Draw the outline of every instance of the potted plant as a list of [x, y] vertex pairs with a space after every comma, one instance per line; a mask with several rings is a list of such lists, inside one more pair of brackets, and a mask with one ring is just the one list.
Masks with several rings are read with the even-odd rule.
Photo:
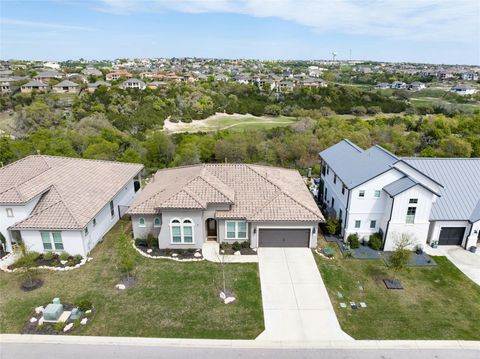
[[437, 248], [438, 246], [438, 241], [434, 240], [436, 241], [432, 241], [431, 243], [431, 247], [433, 248]]
[[415, 252], [418, 256], [419, 255], [423, 254], [423, 249], [422, 244], [421, 246], [420, 244], [416, 246]]

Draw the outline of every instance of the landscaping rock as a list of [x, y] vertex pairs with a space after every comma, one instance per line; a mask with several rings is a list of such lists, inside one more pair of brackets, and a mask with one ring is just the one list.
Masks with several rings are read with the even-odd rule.
[[220, 293], [220, 297], [223, 301], [224, 300], [227, 298], [224, 292], [222, 290]]
[[236, 299], [235, 297], [228, 297], [224, 299], [224, 303], [227, 304], [233, 303]]
[[241, 252], [239, 251], [237, 251], [235, 252], [234, 253], [235, 256], [240, 256], [241, 254]]
[[146, 253], [147, 252], [149, 254], [153, 252], [153, 249], [147, 249]]
[[38, 325], [43, 325], [44, 321], [43, 315], [38, 321]]
[[66, 332], [73, 328], [74, 323], [73, 325], [73, 323], [71, 323], [67, 324], [63, 329], [63, 332]]
[[35, 309], [35, 313], [38, 314], [43, 313], [44, 309], [44, 307], [42, 306], [37, 307]]
[[80, 322], [81, 325], [86, 325], [88, 320], [88, 318], [83, 318]]
[[92, 312], [92, 310], [90, 309], [88, 310], [87, 311], [86, 309], [85, 314], [91, 314]]
[[34, 323], [37, 322], [37, 318], [33, 317], [31, 318], [30, 319], [30, 323]]
[[198, 258], [202, 257], [202, 254], [199, 252], [195, 252], [194, 255], [194, 257]]
[[366, 303], [362, 302], [359, 303], [359, 304], [361, 308], [366, 308], [367, 307]]
[[178, 257], [178, 254], [176, 253], [172, 253], [171, 256], [174, 257]]
[[91, 257], [87, 257], [86, 261], [89, 262], [94, 259]]
[[346, 308], [347, 307], [346, 303], [340, 303], [340, 307], [342, 308]]
[[257, 252], [257, 248], [253, 248], [251, 249], [255, 252]]
[[114, 286], [116, 287], [115, 288], [119, 289], [120, 290], [125, 290], [126, 288], [127, 287], [123, 284], [118, 284]]
[[67, 265], [65, 264], [69, 261], [65, 260], [60, 260], [60, 263], [63, 265]]

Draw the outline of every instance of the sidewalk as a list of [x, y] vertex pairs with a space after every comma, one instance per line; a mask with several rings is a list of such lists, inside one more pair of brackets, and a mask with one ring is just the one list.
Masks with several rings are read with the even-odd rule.
[[220, 262], [227, 263], [258, 263], [258, 255], [223, 255], [219, 253], [219, 243], [212, 241], [206, 241], [203, 245], [202, 250], [202, 254], [205, 259], [211, 262], [222, 263]]
[[455, 349], [480, 350], [480, 341], [456, 341], [394, 340], [389, 340], [381, 341], [377, 340], [321, 341], [271, 341], [237, 340], [193, 339], [157, 338], [121, 337], [68, 336], [56, 335], [30, 335], [8, 334], [0, 334], [0, 343], [39, 344], [67, 344], [90, 345], [125, 346], [161, 346], [180, 347], [203, 348], [255, 348], [306, 349], [311, 348], [340, 349]]

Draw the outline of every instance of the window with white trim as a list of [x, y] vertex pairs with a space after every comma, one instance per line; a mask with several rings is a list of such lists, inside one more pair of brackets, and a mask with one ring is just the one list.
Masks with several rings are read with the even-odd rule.
[[408, 207], [407, 212], [406, 218], [406, 222], [407, 224], [411, 224], [415, 223], [416, 207]]
[[7, 217], [14, 217], [13, 210], [12, 208], [6, 208], [6, 211]]
[[355, 228], [360, 228], [361, 226], [361, 220], [356, 220], [355, 223]]
[[182, 222], [178, 219], [173, 219], [170, 221], [171, 241], [172, 244], [190, 244], [194, 243], [193, 233], [193, 229], [194, 223], [189, 219], [184, 219]]
[[371, 220], [370, 223], [370, 227], [371, 229], [375, 229], [376, 227], [376, 220]]
[[55, 231], [56, 232], [41, 231], [41, 236], [44, 249], [48, 251], [49, 250], [63, 250], [64, 248], [61, 232]]
[[142, 217], [140, 217], [139, 220], [139, 227], [145, 227], [145, 219]]
[[359, 195], [357, 195], [361, 198], [364, 198], [365, 196], [365, 190], [359, 190]]
[[159, 217], [155, 217], [154, 220], [154, 227], [159, 227], [161, 226], [161, 222]]
[[109, 201], [111, 202], [109, 203], [111, 216], [113, 217], [115, 213], [114, 206], [114, 205], [113, 201]]
[[409, 201], [410, 204], [418, 204], [418, 198], [410, 198]]
[[247, 239], [247, 225], [246, 221], [227, 221], [225, 222], [226, 234], [226, 238], [229, 239]]

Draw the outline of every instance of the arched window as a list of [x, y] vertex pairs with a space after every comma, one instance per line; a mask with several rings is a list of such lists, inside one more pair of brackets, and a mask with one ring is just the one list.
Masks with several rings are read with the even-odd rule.
[[140, 219], [139, 217], [139, 226], [141, 227], [145, 227], [145, 220], [142, 216]]
[[154, 220], [154, 227], [159, 227], [161, 226], [161, 222], [159, 217], [155, 217]]
[[180, 220], [175, 218], [170, 221], [171, 237], [171, 244], [189, 244], [194, 243], [193, 232], [193, 228], [194, 224], [192, 220], [188, 219]]

